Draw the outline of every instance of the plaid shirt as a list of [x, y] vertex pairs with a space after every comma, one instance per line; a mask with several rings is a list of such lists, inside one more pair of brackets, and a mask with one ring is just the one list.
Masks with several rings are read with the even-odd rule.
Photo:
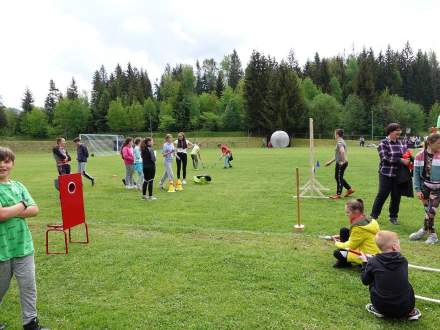
[[381, 140], [378, 147], [378, 151], [380, 159], [379, 169], [379, 173], [385, 176], [391, 177], [395, 177], [397, 175], [397, 171], [400, 161], [407, 149], [407, 146], [399, 140], [395, 141], [391, 141], [387, 136], [385, 139]]

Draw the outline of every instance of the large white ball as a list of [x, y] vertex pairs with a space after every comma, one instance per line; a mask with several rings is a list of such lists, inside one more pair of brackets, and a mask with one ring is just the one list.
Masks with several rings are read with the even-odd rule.
[[287, 133], [283, 131], [276, 131], [271, 135], [270, 142], [273, 148], [284, 148], [288, 146], [289, 144], [289, 137]]

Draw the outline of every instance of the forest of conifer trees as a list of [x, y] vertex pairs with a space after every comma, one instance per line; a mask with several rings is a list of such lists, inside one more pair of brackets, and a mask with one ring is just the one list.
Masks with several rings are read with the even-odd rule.
[[211, 131], [247, 131], [252, 134], [264, 136], [275, 130], [283, 129], [293, 136], [301, 136], [307, 132], [307, 120], [309, 116], [314, 118], [317, 136], [329, 136], [335, 127], [343, 127], [348, 135], [370, 135], [374, 122], [374, 135], [383, 136], [383, 127], [390, 122], [399, 122], [404, 129], [411, 129], [411, 133], [422, 133], [435, 124], [437, 117], [440, 113], [440, 68], [435, 52], [414, 51], [408, 42], [401, 50], [395, 50], [390, 47], [376, 54], [371, 48], [346, 56], [322, 57], [317, 53], [301, 67], [292, 50], [280, 61], [268, 54], [253, 51], [244, 69], [236, 50], [218, 62], [213, 58], [196, 61], [194, 66], [186, 64], [167, 65], [159, 79], [152, 83], [146, 68], [137, 68], [128, 63], [125, 68], [118, 64], [111, 72], [102, 66], [92, 74], [91, 94], [80, 93], [74, 77], [65, 93], [58, 90], [54, 81], [50, 80], [48, 94], [43, 107], [35, 107], [31, 90], [25, 89], [21, 112], [0, 103], [0, 130], [2, 134], [11, 136], [19, 134], [41, 138], [61, 134], [71, 137], [81, 132], [100, 132], [124, 133], [150, 131], [206, 130]]

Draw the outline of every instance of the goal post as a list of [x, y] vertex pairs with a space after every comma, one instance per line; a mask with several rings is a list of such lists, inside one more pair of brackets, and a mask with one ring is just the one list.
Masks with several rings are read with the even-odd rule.
[[82, 142], [88, 147], [89, 153], [98, 156], [113, 155], [119, 153], [122, 145], [124, 141], [124, 136], [120, 135], [104, 134], [80, 134], [79, 136]]

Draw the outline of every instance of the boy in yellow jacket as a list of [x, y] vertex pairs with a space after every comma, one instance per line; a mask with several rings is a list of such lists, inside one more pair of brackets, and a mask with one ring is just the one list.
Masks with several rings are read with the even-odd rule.
[[358, 258], [361, 252], [368, 255], [374, 255], [381, 252], [380, 251], [375, 241], [375, 235], [380, 230], [378, 222], [373, 219], [369, 219], [364, 213], [364, 207], [362, 199], [354, 199], [346, 203], [345, 210], [349, 220], [350, 225], [350, 229], [346, 228], [341, 228], [340, 231], [339, 239], [336, 239], [335, 245], [337, 249], [334, 252], [334, 257], [338, 260], [334, 266], [336, 268], [340, 268], [351, 267], [352, 264], [362, 264], [362, 261]]

